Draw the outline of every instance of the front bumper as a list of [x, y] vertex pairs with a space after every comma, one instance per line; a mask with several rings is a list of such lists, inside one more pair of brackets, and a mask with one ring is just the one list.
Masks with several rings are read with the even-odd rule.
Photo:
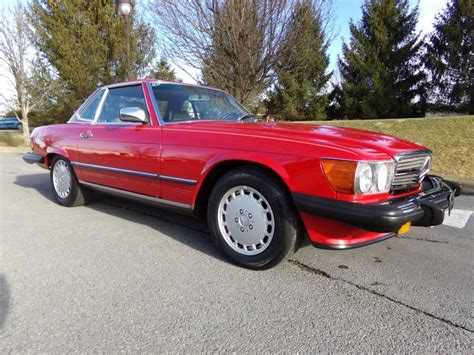
[[44, 163], [45, 159], [45, 157], [39, 154], [32, 152], [27, 152], [22, 157], [25, 162], [31, 164], [40, 164]]
[[300, 212], [343, 222], [367, 231], [381, 233], [396, 233], [401, 226], [408, 222], [415, 226], [432, 226], [442, 224], [446, 211], [450, 212], [453, 206], [455, 196], [460, 195], [460, 186], [454, 183], [445, 181], [441, 178], [436, 176], [427, 176], [423, 182], [423, 191], [404, 199], [374, 204], [365, 204], [327, 199], [293, 192], [293, 199]]

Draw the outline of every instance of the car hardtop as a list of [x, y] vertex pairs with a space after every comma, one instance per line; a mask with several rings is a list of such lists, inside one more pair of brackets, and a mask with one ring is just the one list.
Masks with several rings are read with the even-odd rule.
[[134, 85], [138, 85], [143, 83], [148, 84], [152, 86], [158, 84], [172, 84], [176, 85], [208, 89], [215, 90], [227, 93], [226, 91], [221, 88], [197, 84], [186, 83], [175, 81], [161, 80], [157, 79], [145, 78], [147, 79], [142, 79], [130, 81], [124, 81], [111, 84], [104, 85], [98, 88], [98, 90], [112, 88], [128, 86]]

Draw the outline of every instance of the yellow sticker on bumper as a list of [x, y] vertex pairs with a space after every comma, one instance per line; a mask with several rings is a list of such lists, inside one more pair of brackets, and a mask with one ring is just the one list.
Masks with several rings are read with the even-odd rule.
[[408, 233], [411, 227], [411, 222], [408, 222], [406, 223], [400, 227], [398, 231], [397, 230], [397, 234], [403, 234]]

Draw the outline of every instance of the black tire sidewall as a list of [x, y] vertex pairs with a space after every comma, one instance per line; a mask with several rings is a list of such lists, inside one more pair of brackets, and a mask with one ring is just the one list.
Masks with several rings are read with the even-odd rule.
[[[61, 156], [57, 156], [52, 160], [50, 172], [50, 180], [51, 186], [55, 199], [60, 205], [67, 206], [72, 206], [76, 200], [77, 195], [79, 192], [79, 186], [73, 169], [69, 161], [65, 158]], [[71, 191], [67, 197], [63, 198], [58, 195], [54, 187], [53, 180], [53, 171], [56, 163], [61, 160], [64, 161], [67, 165], [71, 175]]]
[[[220, 249], [233, 261], [239, 265], [250, 268], [262, 268], [269, 267], [277, 263], [294, 251], [297, 237], [297, 219], [294, 211], [294, 207], [290, 201], [285, 187], [271, 175], [262, 170], [253, 168], [242, 168], [230, 172], [223, 176], [216, 184], [213, 189], [209, 200], [208, 211], [208, 222], [211, 233]], [[230, 189], [240, 185], [248, 186], [253, 188], [263, 195], [270, 205], [272, 209], [275, 221], [275, 228], [273, 238], [269, 246], [261, 253], [253, 256], [249, 256], [240, 254], [230, 247], [224, 239], [219, 229], [217, 213], [220, 201], [226, 192]]]

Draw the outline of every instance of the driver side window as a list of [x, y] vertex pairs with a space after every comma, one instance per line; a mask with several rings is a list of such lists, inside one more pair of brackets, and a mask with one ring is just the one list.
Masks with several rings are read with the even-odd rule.
[[121, 108], [130, 107], [137, 107], [142, 109], [147, 113], [147, 109], [145, 99], [141, 85], [136, 85], [132, 86], [122, 87], [108, 89], [109, 90], [100, 114], [96, 123], [119, 123], [121, 122], [119, 114]]

